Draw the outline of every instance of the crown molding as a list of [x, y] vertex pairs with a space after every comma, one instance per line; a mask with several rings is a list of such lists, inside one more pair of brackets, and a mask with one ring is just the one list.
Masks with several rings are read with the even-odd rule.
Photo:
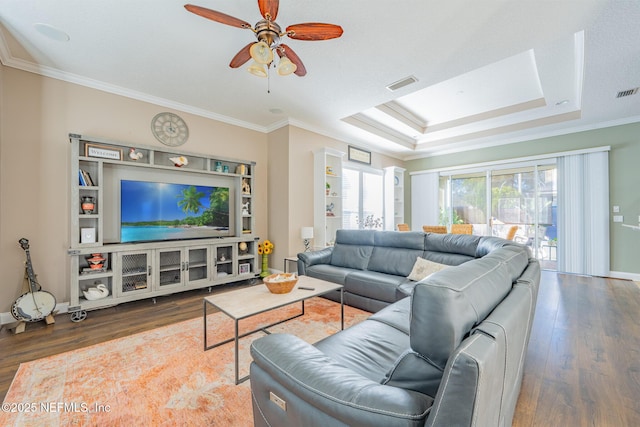
[[640, 123], [640, 116], [633, 116], [627, 118], [592, 124], [567, 128], [531, 133], [527, 135], [519, 136], [481, 143], [448, 149], [437, 150], [427, 153], [405, 156], [403, 160], [407, 161], [412, 160], [418, 160], [424, 158], [459, 153], [459, 152], [475, 150], [510, 144], [532, 141], [547, 138], [595, 130], [636, 123]]
[[37, 65], [31, 62], [12, 57], [6, 48], [6, 44], [0, 31], [0, 60], [5, 66], [63, 81], [140, 101], [149, 103], [211, 119], [236, 126], [264, 133], [268, 132], [266, 127], [247, 122], [199, 108], [140, 92], [70, 73], [64, 72], [52, 67]]

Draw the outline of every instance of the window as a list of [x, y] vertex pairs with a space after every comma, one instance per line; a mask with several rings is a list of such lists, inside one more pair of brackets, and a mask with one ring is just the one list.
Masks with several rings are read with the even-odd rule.
[[365, 228], [374, 229], [382, 229], [383, 225], [383, 178], [382, 171], [354, 168], [343, 167], [343, 228], [348, 229], [361, 229]]
[[557, 258], [556, 248], [557, 234], [557, 175], [555, 161], [545, 163], [496, 166], [473, 170], [441, 173], [439, 183], [440, 224], [448, 225], [460, 223], [473, 224], [473, 235], [492, 235], [511, 239], [531, 247], [535, 256], [542, 260], [548, 261], [544, 267], [554, 269]]
[[[462, 168], [457, 167], [411, 172], [411, 212], [413, 224], [432, 225], [439, 223], [448, 225], [455, 221], [472, 222], [474, 235], [491, 235], [509, 238], [530, 247], [533, 255], [540, 260], [541, 267], [570, 273], [606, 276], [610, 273], [609, 220], [609, 146], [472, 165]], [[486, 200], [484, 211], [487, 215], [485, 222], [481, 220], [482, 192]], [[483, 192], [482, 175], [486, 177]]]

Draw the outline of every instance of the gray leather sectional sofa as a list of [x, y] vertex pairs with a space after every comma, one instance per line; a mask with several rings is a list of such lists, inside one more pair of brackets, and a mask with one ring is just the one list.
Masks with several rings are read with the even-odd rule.
[[[540, 269], [537, 260], [531, 258], [527, 248], [504, 241], [473, 236], [436, 237], [431, 247], [428, 242], [435, 234], [412, 233], [394, 237], [390, 232], [362, 232], [339, 237], [335, 250], [345, 237], [351, 246], [373, 233], [373, 243], [409, 239], [421, 234], [429, 250], [410, 249], [428, 257], [460, 264], [435, 273], [409, 287], [410, 295], [388, 305], [362, 322], [312, 345], [290, 334], [272, 334], [256, 340], [252, 345], [251, 384], [255, 426], [510, 426], [518, 397], [540, 278]], [[350, 274], [369, 270], [377, 245], [363, 245], [361, 249], [351, 248], [351, 256], [368, 257], [367, 269], [341, 266], [349, 271], [328, 268], [335, 265], [327, 262], [325, 275], [333, 273], [347, 281]], [[396, 276], [395, 289], [408, 285], [403, 278], [409, 263], [399, 259], [383, 245], [386, 262], [405, 266], [396, 268], [399, 274], [390, 274], [392, 267], [377, 266], [386, 277]], [[384, 297], [373, 295], [366, 297], [386, 304], [390, 294], [385, 288]], [[452, 248], [463, 246], [464, 241], [469, 245], [455, 253]], [[357, 296], [360, 291], [355, 287], [348, 291]], [[434, 247], [448, 250], [435, 254]]]
[[[408, 279], [417, 258], [420, 257], [440, 264], [457, 265], [484, 256], [497, 247], [518, 244], [498, 237], [414, 232], [405, 232], [362, 230], [338, 230], [334, 246], [317, 251], [298, 254], [298, 273], [344, 285], [344, 298], [345, 304], [375, 313], [390, 304], [410, 295], [416, 282]], [[339, 292], [326, 296], [336, 301], [340, 298]]]

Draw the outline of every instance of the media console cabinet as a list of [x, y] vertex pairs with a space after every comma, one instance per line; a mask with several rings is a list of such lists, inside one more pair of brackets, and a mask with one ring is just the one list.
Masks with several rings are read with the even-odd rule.
[[[257, 250], [258, 237], [254, 235], [255, 219], [253, 213], [255, 162], [216, 157], [186, 152], [178, 149], [133, 145], [70, 133], [71, 153], [70, 240], [69, 257], [70, 295], [69, 313], [73, 322], [85, 320], [88, 311], [136, 300], [255, 278], [260, 274]], [[210, 228], [180, 224], [173, 231], [188, 234], [180, 239], [122, 242], [122, 207], [121, 182], [123, 181], [153, 182], [158, 188], [164, 183], [185, 187], [207, 187], [228, 189], [228, 230], [221, 231], [224, 235], [217, 236]], [[179, 200], [184, 211], [194, 215], [202, 215], [205, 207], [185, 199]], [[138, 206], [134, 210], [143, 210], [147, 206]]]

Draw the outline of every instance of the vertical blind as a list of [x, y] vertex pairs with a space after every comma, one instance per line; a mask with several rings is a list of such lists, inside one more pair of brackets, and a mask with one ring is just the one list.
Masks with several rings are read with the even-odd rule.
[[438, 195], [439, 189], [439, 172], [430, 172], [413, 175], [411, 177], [411, 228], [415, 231], [422, 231], [422, 225], [437, 225], [439, 222], [439, 199]]
[[601, 276], [608, 276], [610, 267], [609, 222], [609, 186], [608, 151], [571, 155], [558, 157], [558, 270], [571, 273]]

